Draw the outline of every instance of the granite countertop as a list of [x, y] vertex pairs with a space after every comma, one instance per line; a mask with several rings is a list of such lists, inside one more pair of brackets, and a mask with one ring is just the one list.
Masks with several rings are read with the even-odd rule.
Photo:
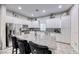
[[[52, 47], [55, 48], [56, 46], [55, 40], [54, 37], [51, 37], [49, 34], [47, 35], [47, 34], [45, 34], [44, 32], [37, 32], [36, 36], [35, 36], [35, 32], [30, 32], [29, 34], [22, 34], [22, 35], [18, 35], [16, 37], [19, 38], [20, 40], [27, 40], [28, 42], [31, 41], [40, 45], [44, 45], [44, 46], [47, 46], [50, 47], [51, 49]], [[53, 36], [53, 35], [52, 36]]]

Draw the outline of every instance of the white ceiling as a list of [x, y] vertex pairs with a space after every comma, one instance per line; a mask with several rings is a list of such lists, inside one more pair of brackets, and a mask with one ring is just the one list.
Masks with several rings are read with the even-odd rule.
[[[62, 8], [58, 8], [58, 6], [61, 4], [7, 4], [6, 6], [8, 7], [6, 8], [10, 10], [18, 13], [29, 17], [36, 17], [43, 16], [53, 13], [59, 13], [67, 10], [73, 5], [71, 4], [62, 4]], [[19, 6], [23, 8], [20, 10], [18, 8]], [[42, 10], [46, 10], [45, 14], [44, 12], [43, 14]], [[37, 12], [34, 10], [39, 9], [39, 11]], [[34, 16], [31, 15], [34, 14]]]

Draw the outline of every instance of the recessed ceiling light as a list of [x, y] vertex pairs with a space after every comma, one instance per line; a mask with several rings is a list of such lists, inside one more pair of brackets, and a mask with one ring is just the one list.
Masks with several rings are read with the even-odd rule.
[[58, 8], [62, 8], [62, 5], [59, 5]]
[[45, 10], [41, 11], [44, 13], [47, 11]]
[[31, 15], [34, 16], [34, 14]]
[[18, 9], [21, 10], [23, 8], [19, 6]]

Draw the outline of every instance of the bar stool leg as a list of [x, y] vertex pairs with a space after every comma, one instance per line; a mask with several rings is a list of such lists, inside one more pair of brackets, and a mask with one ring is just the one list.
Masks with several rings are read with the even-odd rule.
[[14, 48], [12, 48], [12, 54], [14, 54]]
[[17, 53], [17, 47], [16, 49], [16, 55]]

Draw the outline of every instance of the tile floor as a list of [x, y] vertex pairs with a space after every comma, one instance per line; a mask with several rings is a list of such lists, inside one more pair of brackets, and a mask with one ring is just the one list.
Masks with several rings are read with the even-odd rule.
[[[57, 49], [56, 50], [50, 49], [52, 52], [53, 55], [54, 53], [57, 54], [76, 54], [76, 53], [73, 48], [69, 45], [68, 44], [58, 43], [57, 41], [56, 45], [57, 43]], [[3, 50], [0, 50], [0, 54], [11, 54], [12, 52], [12, 47], [10, 47]]]
[[76, 52], [70, 45], [61, 43], [57, 43], [57, 49], [55, 51], [56, 54], [78, 54]]

